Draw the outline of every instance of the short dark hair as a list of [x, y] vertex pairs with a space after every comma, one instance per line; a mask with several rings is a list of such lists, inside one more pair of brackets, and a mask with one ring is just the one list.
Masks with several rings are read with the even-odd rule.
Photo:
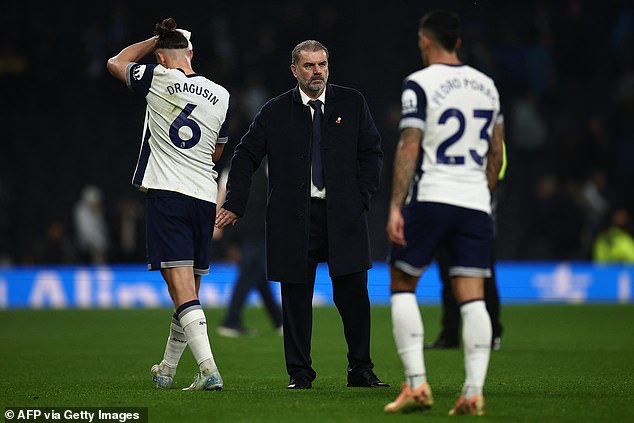
[[156, 47], [156, 49], [187, 49], [189, 44], [187, 39], [183, 34], [176, 30], [177, 26], [175, 20], [172, 18], [166, 18], [156, 24], [154, 33], [158, 36]]
[[421, 19], [419, 25], [419, 33], [423, 33], [433, 39], [447, 51], [455, 51], [458, 40], [461, 36], [461, 22], [459, 16], [453, 12], [445, 10], [434, 10], [424, 15]]
[[299, 56], [301, 51], [309, 51], [313, 52], [321, 50], [325, 51], [327, 58], [329, 58], [329, 52], [327, 48], [323, 44], [318, 41], [314, 40], [306, 40], [296, 45], [292, 51], [291, 56], [291, 63], [296, 65], [299, 61]]

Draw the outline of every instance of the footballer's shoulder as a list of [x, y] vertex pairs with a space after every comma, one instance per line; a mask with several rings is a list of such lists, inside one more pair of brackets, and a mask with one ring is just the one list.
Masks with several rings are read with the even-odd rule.
[[494, 83], [493, 78], [488, 75], [482, 71], [478, 69], [471, 66], [466, 65], [465, 68], [475, 77], [481, 80], [491, 82], [489, 83]]

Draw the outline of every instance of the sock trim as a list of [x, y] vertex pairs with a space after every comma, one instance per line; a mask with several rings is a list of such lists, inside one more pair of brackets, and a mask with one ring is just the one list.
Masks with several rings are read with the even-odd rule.
[[485, 301], [484, 298], [475, 298], [475, 299], [464, 301], [466, 302], [459, 303], [459, 307], [461, 307], [465, 305], [479, 301]]
[[202, 310], [202, 308], [199, 300], [192, 300], [185, 303], [184, 303], [177, 308], [176, 313], [178, 317], [178, 320], [184, 328], [184, 324], [182, 322], [183, 317], [190, 312], [198, 309]]
[[391, 295], [404, 294], [415, 294], [415, 291], [403, 290], [391, 290]]

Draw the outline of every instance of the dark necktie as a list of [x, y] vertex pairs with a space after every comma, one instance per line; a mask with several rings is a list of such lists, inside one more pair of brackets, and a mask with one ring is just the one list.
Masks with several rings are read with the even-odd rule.
[[320, 145], [321, 133], [322, 111], [321, 107], [322, 103], [320, 100], [311, 100], [307, 103], [314, 109], [313, 121], [312, 144], [312, 158], [311, 163], [313, 184], [320, 190], [324, 188], [324, 180]]

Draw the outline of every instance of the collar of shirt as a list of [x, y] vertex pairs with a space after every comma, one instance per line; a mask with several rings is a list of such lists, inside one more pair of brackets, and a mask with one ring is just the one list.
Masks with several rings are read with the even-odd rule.
[[[308, 101], [313, 100], [314, 100], [304, 93], [300, 88], [299, 90], [302, 101], [302, 103], [309, 107], [311, 111], [311, 116], [313, 115], [314, 111], [314, 110], [308, 103]], [[325, 105], [325, 94], [326, 90], [324, 89], [320, 96], [315, 100], [320, 100], [322, 103], [322, 113], [323, 113]]]

